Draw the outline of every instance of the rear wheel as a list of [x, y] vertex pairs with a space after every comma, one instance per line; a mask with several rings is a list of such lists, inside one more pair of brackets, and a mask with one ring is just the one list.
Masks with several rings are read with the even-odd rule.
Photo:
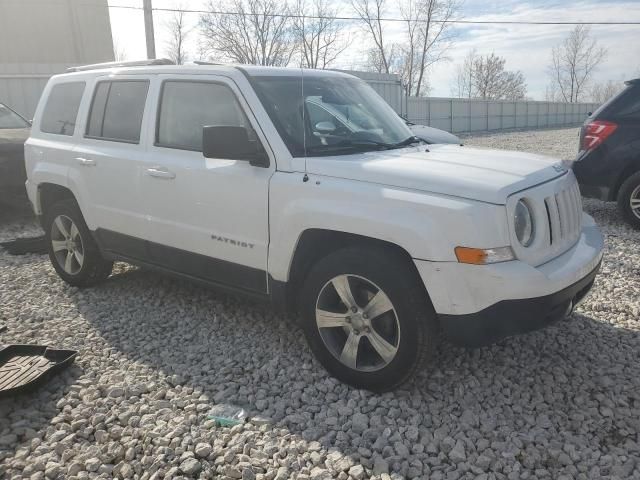
[[405, 258], [382, 249], [370, 248], [347, 248], [331, 254], [318, 262], [308, 275], [302, 291], [300, 309], [305, 334], [312, 351], [330, 374], [350, 385], [375, 391], [389, 391], [407, 381], [434, 349], [437, 333], [436, 315], [419, 280]]
[[69, 284], [79, 287], [85, 287], [93, 285], [107, 278], [111, 273], [113, 264], [103, 258], [95, 241], [84, 220], [77, 203], [72, 199], [65, 199], [54, 204], [46, 212], [43, 224], [45, 232], [49, 256], [53, 266], [59, 276]]
[[640, 172], [637, 172], [631, 176], [621, 185], [618, 195], [618, 206], [625, 220], [636, 229], [640, 229]]

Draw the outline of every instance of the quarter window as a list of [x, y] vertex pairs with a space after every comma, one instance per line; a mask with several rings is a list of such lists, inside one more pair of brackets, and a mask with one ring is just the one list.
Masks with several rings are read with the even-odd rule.
[[69, 136], [73, 135], [78, 111], [85, 87], [85, 82], [68, 82], [54, 85], [49, 94], [42, 118], [40, 128], [42, 132]]
[[163, 84], [156, 139], [156, 145], [164, 147], [198, 151], [202, 151], [202, 131], [204, 126], [242, 126], [248, 129], [250, 138], [255, 139], [255, 135], [241, 107], [232, 91], [225, 85], [214, 83], [177, 81], [168, 81]]
[[139, 144], [142, 120], [148, 91], [148, 81], [132, 80], [118, 80], [99, 82], [96, 87], [89, 117], [86, 133], [88, 137]]

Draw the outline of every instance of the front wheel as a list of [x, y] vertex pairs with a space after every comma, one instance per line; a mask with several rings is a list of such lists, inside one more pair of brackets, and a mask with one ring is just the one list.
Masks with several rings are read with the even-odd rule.
[[73, 199], [59, 201], [51, 206], [46, 213], [43, 224], [50, 259], [55, 270], [62, 279], [73, 286], [82, 287], [91, 286], [107, 278], [111, 274], [113, 263], [104, 259], [85, 222], [79, 207]]
[[350, 385], [374, 391], [388, 391], [407, 381], [434, 349], [438, 329], [434, 310], [409, 260], [394, 252], [376, 248], [345, 248], [329, 255], [315, 265], [305, 281], [300, 299], [300, 310], [306, 338], [313, 352], [330, 374]]
[[640, 172], [637, 172], [630, 176], [621, 186], [618, 195], [618, 206], [626, 221], [636, 229], [640, 229]]

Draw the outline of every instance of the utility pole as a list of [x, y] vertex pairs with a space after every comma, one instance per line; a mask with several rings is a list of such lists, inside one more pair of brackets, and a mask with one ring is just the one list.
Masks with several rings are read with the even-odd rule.
[[156, 59], [155, 45], [154, 30], [153, 21], [152, 4], [152, 0], [143, 0], [144, 17], [145, 31], [147, 54], [147, 59]]

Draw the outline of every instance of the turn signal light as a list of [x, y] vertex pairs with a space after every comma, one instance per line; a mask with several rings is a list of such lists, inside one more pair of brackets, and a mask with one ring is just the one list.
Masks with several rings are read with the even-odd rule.
[[502, 247], [487, 249], [482, 249], [459, 246], [455, 248], [456, 257], [459, 263], [482, 265], [509, 261], [515, 258], [511, 247]]

